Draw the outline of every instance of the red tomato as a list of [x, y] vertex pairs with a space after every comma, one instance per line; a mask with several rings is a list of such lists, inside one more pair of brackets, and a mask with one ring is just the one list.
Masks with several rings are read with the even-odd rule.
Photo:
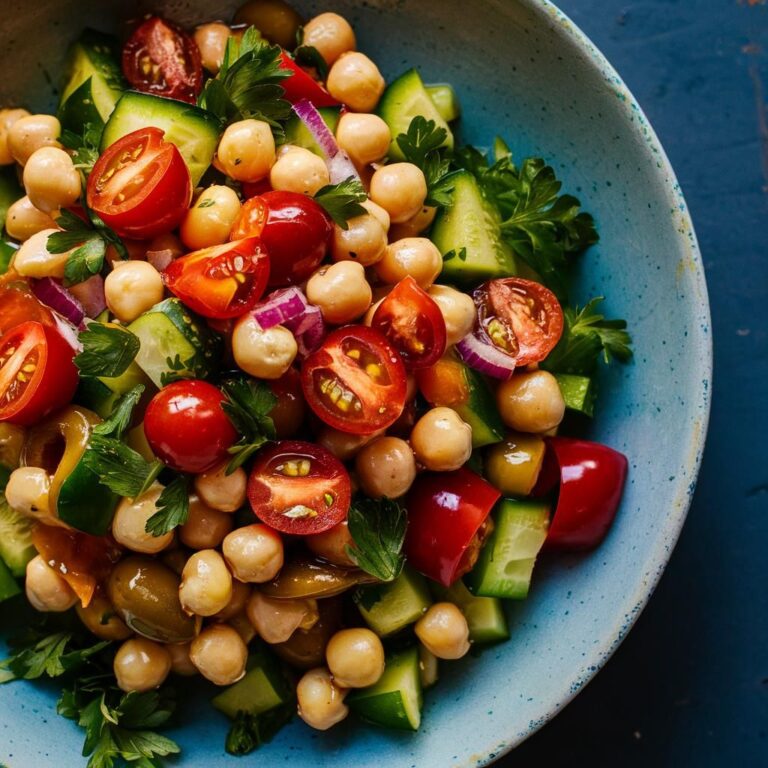
[[87, 205], [120, 236], [139, 239], [149, 239], [171, 231], [180, 223], [186, 212], [191, 197], [191, 179], [185, 162], [175, 144], [163, 141], [163, 131], [150, 127], [129, 133], [107, 148], [97, 161], [88, 179], [87, 188]]
[[281, 68], [291, 72], [291, 76], [281, 80], [280, 84], [285, 91], [284, 98], [293, 103], [306, 99], [311, 102], [317, 107], [330, 107], [339, 106], [339, 102], [331, 96], [326, 89], [306, 72], [291, 58], [289, 54], [283, 51], [282, 56]]
[[406, 498], [406, 508], [408, 512], [408, 524], [404, 548], [408, 562], [423, 574], [448, 587], [471, 568], [478, 549], [473, 547], [493, 506], [500, 497], [500, 492], [472, 471], [463, 468], [454, 472], [444, 473], [426, 473], [417, 477]]
[[180, 28], [155, 15], [149, 18], [136, 29], [125, 44], [122, 54], [122, 67], [124, 75], [134, 89], [143, 92], [194, 103], [202, 88], [202, 68], [200, 52], [194, 40]]
[[538, 496], [559, 488], [557, 503], [545, 544], [546, 548], [569, 551], [595, 548], [606, 535], [615, 517], [622, 496], [628, 469], [628, 462], [625, 456], [607, 446], [594, 442], [563, 437], [555, 437], [547, 440], [548, 448], [544, 465], [534, 492]]
[[241, 182], [241, 190], [245, 200], [263, 194], [272, 190], [269, 178], [266, 178], [256, 182]]
[[0, 334], [5, 333], [21, 323], [32, 320], [45, 325], [53, 325], [54, 321], [51, 310], [40, 302], [32, 292], [28, 283], [22, 277], [9, 272], [0, 277]]
[[474, 291], [480, 325], [493, 343], [514, 358], [518, 367], [543, 360], [559, 341], [563, 330], [563, 313], [557, 298], [549, 289], [537, 282], [515, 277], [487, 281]]
[[369, 434], [388, 427], [395, 422], [402, 412], [405, 404], [407, 386], [405, 369], [400, 356], [379, 331], [362, 326], [347, 326], [332, 332], [317, 350], [306, 358], [302, 366], [302, 386], [306, 400], [317, 416], [331, 427], [354, 434]]
[[268, 286], [274, 288], [300, 283], [307, 279], [323, 260], [329, 248], [333, 230], [333, 222], [321, 206], [308, 196], [298, 193], [282, 191], [271, 191], [248, 200], [244, 203], [230, 235], [231, 241], [247, 237], [260, 237], [270, 257], [271, 266]]
[[156, 394], [149, 403], [145, 414], [144, 429], [147, 440], [154, 454], [171, 468], [183, 472], [200, 473], [208, 470], [225, 458], [228, 450], [239, 436], [222, 407], [226, 399], [218, 388], [202, 380], [184, 380], [171, 383]]
[[407, 368], [412, 369], [429, 367], [438, 361], [445, 352], [446, 342], [446, 328], [443, 316], [437, 304], [418, 284], [410, 275], [399, 282], [381, 303], [374, 314], [371, 326], [382, 332], [400, 354]]
[[167, 288], [195, 312], [212, 319], [227, 319], [240, 316], [252, 308], [261, 297], [266, 287], [270, 264], [267, 254], [258, 238], [252, 237], [241, 240], [201, 249], [173, 261], [163, 272], [163, 280]]
[[4, 421], [27, 426], [70, 401], [78, 385], [78, 372], [73, 362], [74, 350], [53, 327], [34, 321], [28, 321], [15, 326], [0, 339], [0, 422]]
[[251, 472], [248, 485], [248, 497], [255, 515], [272, 528], [287, 534], [308, 535], [320, 533], [333, 527], [346, 518], [351, 498], [351, 486], [349, 476], [343, 465], [326, 449], [316, 444], [299, 441], [280, 441], [259, 452]]

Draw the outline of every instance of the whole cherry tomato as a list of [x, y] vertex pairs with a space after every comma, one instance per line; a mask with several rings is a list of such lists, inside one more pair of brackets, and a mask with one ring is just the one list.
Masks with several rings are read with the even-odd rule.
[[291, 76], [279, 81], [285, 92], [284, 97], [293, 104], [304, 99], [311, 102], [317, 107], [330, 107], [339, 106], [339, 102], [331, 96], [329, 92], [298, 65], [287, 52], [283, 51], [281, 58], [281, 68], [290, 72]]

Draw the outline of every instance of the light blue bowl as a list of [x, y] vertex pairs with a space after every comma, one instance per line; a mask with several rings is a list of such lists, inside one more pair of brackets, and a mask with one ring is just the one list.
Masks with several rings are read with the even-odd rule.
[[[597, 218], [602, 241], [583, 258], [578, 298], [607, 294], [606, 314], [627, 318], [635, 341], [635, 363], [609, 371], [601, 382], [600, 406], [591, 436], [624, 452], [630, 459], [629, 483], [617, 521], [601, 548], [588, 556], [548, 559], [539, 566], [530, 598], [511, 611], [512, 640], [475, 658], [443, 665], [440, 684], [427, 694], [422, 730], [414, 735], [391, 733], [350, 724], [320, 735], [295, 722], [247, 763], [265, 766], [311, 765], [317, 768], [447, 768], [485, 765], [523, 740], [566, 705], [609, 658], [637, 618], [664, 569], [684, 521], [694, 486], [707, 428], [711, 369], [710, 317], [702, 265], [687, 208], [673, 172], [653, 130], [618, 75], [587, 38], [557, 8], [541, 0], [467, 2], [463, 0], [370, 0], [365, 3], [326, 1], [326, 5], [297, 3], [307, 15], [330, 7], [350, 17], [359, 35], [359, 46], [377, 61], [388, 80], [414, 64], [428, 81], [453, 82], [463, 105], [462, 136], [473, 143], [488, 146], [497, 132], [506, 136], [518, 158], [539, 153], [551, 160], [565, 184]], [[51, 108], [47, 76], [57, 79], [65, 44], [85, 25], [113, 29], [121, 2], [6, 2], [2, 32], [4, 77], [0, 86], [0, 102]], [[80, 768], [81, 731], [54, 713], [56, 689], [18, 683], [0, 688], [0, 762], [14, 768]], [[183, 714], [184, 726], [171, 733], [183, 746], [182, 766], [238, 765], [223, 751], [224, 719], [207, 705], [212, 692], [204, 688]], [[155, 2], [179, 22], [228, 16], [236, 2]]]

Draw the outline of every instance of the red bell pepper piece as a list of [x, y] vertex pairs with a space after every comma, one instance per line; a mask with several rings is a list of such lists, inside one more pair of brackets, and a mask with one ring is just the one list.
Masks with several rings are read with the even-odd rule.
[[291, 76], [281, 80], [280, 84], [285, 91], [285, 98], [293, 104], [303, 99], [307, 99], [317, 107], [326, 107], [339, 106], [339, 102], [330, 95], [326, 89], [299, 66], [290, 56], [287, 52], [283, 51], [281, 55], [281, 68], [291, 72]]

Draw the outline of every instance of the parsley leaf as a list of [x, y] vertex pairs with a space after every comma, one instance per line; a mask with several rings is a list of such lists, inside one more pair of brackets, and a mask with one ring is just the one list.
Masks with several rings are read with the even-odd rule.
[[250, 753], [265, 743], [271, 741], [278, 731], [292, 719], [295, 708], [293, 704], [289, 702], [271, 709], [265, 712], [255, 715], [242, 711], [238, 712], [227, 735], [225, 745], [226, 750], [229, 754], [241, 756]]
[[156, 504], [157, 511], [147, 520], [144, 530], [154, 536], [161, 536], [186, 522], [189, 514], [189, 489], [191, 478], [187, 475], [179, 475], [164, 488]]
[[446, 180], [450, 170], [450, 161], [447, 156], [448, 151], [444, 144], [448, 134], [445, 128], [437, 126], [434, 120], [428, 120], [422, 116], [416, 116], [411, 120], [407, 132], [397, 135], [396, 141], [406, 160], [418, 166], [424, 174], [428, 187], [427, 205], [449, 205], [451, 186]]
[[231, 474], [269, 440], [276, 437], [274, 422], [269, 415], [277, 403], [277, 398], [266, 383], [250, 379], [240, 378], [226, 381], [221, 387], [227, 401], [221, 406], [242, 438], [228, 450], [234, 456], [227, 467], [226, 474]]
[[363, 570], [384, 582], [392, 581], [401, 573], [404, 563], [402, 548], [406, 532], [407, 520], [404, 508], [396, 501], [387, 499], [377, 500], [359, 498], [351, 505], [348, 515], [348, 524], [349, 532], [354, 542], [354, 547], [347, 546], [347, 555]]
[[361, 203], [367, 201], [367, 195], [361, 181], [351, 176], [340, 183], [326, 185], [316, 192], [314, 196], [315, 201], [321, 205], [336, 223], [344, 230], [348, 229], [348, 219], [363, 215], [367, 212]]
[[63, 129], [59, 138], [62, 145], [73, 152], [73, 163], [77, 169], [88, 175], [91, 171], [99, 155], [99, 148], [103, 127], [89, 122], [84, 125], [83, 133], [79, 134], [68, 129]]
[[67, 285], [73, 285], [82, 282], [99, 273], [103, 267], [106, 250], [106, 244], [100, 236], [92, 236], [70, 254], [65, 265], [64, 275]]
[[107, 377], [116, 377], [124, 373], [133, 361], [140, 348], [140, 342], [137, 336], [121, 326], [111, 323], [90, 322], [78, 337], [84, 349], [73, 359], [82, 376]]
[[326, 81], [329, 70], [328, 64], [320, 52], [316, 47], [302, 43], [294, 51], [294, 57], [297, 62], [303, 66], [315, 68], [317, 74], [321, 80]]
[[137, 452], [117, 439], [96, 433], [94, 428], [88, 447], [83, 455], [82, 460], [87, 467], [98, 476], [99, 482], [120, 496], [128, 498], [136, 498], [146, 491], [164, 467], [160, 461], [148, 462]]
[[145, 389], [144, 384], [138, 384], [126, 393], [118, 402], [107, 419], [93, 428], [93, 433], [109, 437], [114, 437], [119, 440], [130, 424], [132, 414], [135, 407], [139, 401]]

